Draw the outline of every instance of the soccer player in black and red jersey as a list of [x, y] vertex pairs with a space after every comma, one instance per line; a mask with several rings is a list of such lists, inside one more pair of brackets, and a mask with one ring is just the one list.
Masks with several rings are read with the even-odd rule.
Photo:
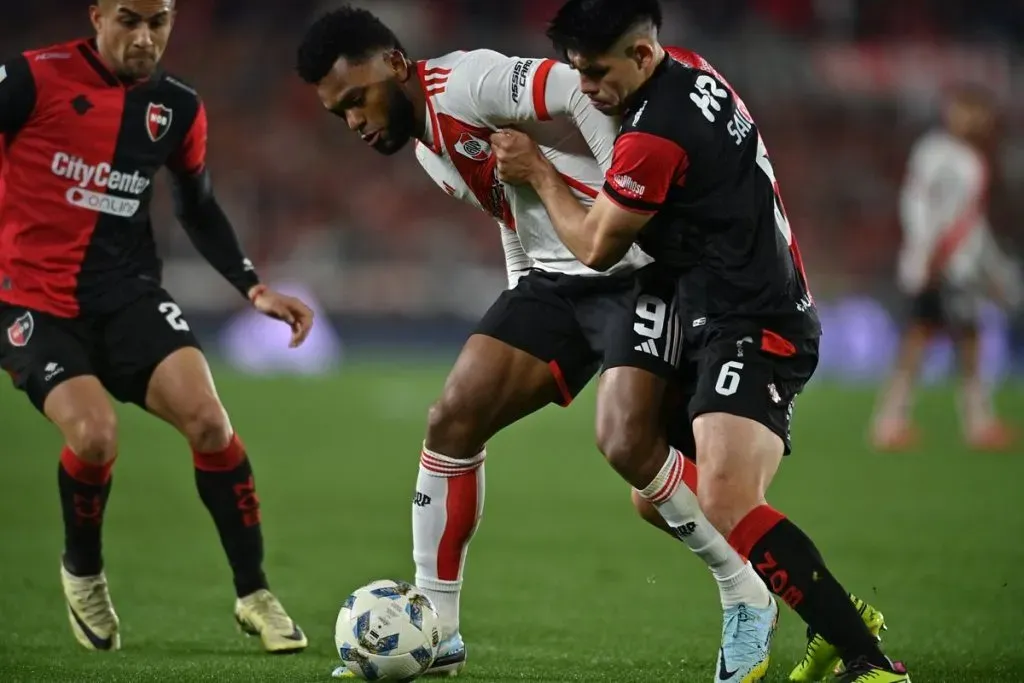
[[[770, 589], [796, 610], [809, 625], [810, 640], [805, 658], [792, 673], [791, 681], [823, 680], [841, 659], [846, 667], [840, 679], [849, 683], [900, 683], [910, 680], [903, 665], [891, 663], [876, 641], [882, 618], [876, 611], [851, 598], [829, 571], [814, 544], [793, 522], [765, 502], [767, 489], [789, 447], [789, 427], [793, 402], [817, 367], [820, 326], [767, 152], [753, 119], [740, 98], [710, 64], [692, 52], [663, 48], [657, 38], [662, 16], [657, 0], [569, 0], [555, 16], [547, 34], [580, 76], [581, 88], [600, 111], [622, 119], [604, 189], [589, 211], [578, 202], [528, 137], [515, 131], [500, 131], [491, 138], [502, 180], [530, 183], [541, 197], [563, 242], [583, 262], [596, 269], [606, 268], [636, 241], [678, 281], [675, 296], [694, 384], [688, 407], [696, 444], [698, 498], [706, 516], [755, 567]], [[637, 368], [620, 368], [617, 382], [602, 382], [598, 402], [631, 408], [648, 397], [653, 379]], [[738, 676], [732, 657], [745, 654], [721, 650], [717, 680], [760, 680], [762, 670]], [[648, 508], [649, 493], [671, 478], [671, 457], [652, 484], [634, 498]], [[671, 497], [656, 506], [670, 527], [676, 511]], [[768, 620], [770, 611], [749, 610], [740, 619]]]
[[119, 621], [110, 598], [101, 555], [101, 528], [118, 447], [115, 415], [107, 392], [120, 402], [134, 403], [177, 428], [191, 446], [199, 495], [211, 514], [235, 577], [235, 620], [272, 652], [304, 650], [307, 639], [270, 591], [264, 574], [259, 502], [248, 457], [219, 400], [204, 355], [178, 305], [160, 285], [160, 270], [149, 215], [153, 176], [165, 165], [171, 173], [179, 218], [199, 252], [261, 312], [291, 325], [293, 346], [302, 343], [310, 330], [313, 312], [300, 301], [274, 292], [260, 282], [213, 194], [206, 164], [207, 116], [195, 90], [158, 67], [174, 21], [174, 0], [101, 0], [89, 10], [96, 37], [34, 50], [0, 65], [0, 128], [4, 161], [0, 177], [0, 363], [30, 400], [64, 435], [58, 478], [65, 533], [61, 573], [72, 631], [83, 647], [109, 651], [120, 647]]

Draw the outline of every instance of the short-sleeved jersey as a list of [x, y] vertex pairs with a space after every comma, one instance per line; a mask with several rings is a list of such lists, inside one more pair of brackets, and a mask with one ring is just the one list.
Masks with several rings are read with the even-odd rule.
[[0, 301], [65, 317], [113, 311], [134, 299], [140, 291], [161, 278], [148, 211], [154, 175], [165, 165], [179, 173], [198, 173], [205, 165], [207, 119], [195, 90], [161, 71], [145, 81], [126, 86], [104, 66], [92, 41], [82, 40], [25, 53], [0, 67], [0, 133], [3, 149], [0, 170]]
[[[608, 168], [617, 131], [615, 122], [594, 109], [579, 88], [578, 76], [566, 65], [550, 59], [508, 57], [490, 49], [454, 53], [419, 63], [418, 70], [427, 98], [428, 117], [425, 143], [417, 145], [417, 159], [434, 181], [453, 196], [477, 206], [496, 219], [501, 228], [511, 283], [528, 268], [574, 275], [602, 275], [580, 263], [560, 241], [542, 202], [532, 188], [506, 185], [496, 177], [496, 161], [490, 151], [490, 135], [499, 128], [512, 125], [530, 134], [582, 202], [592, 203], [603, 183], [603, 169]], [[651, 261], [638, 247], [633, 247], [622, 261], [605, 274], [628, 271]], [[571, 120], [587, 145], [580, 150], [563, 128], [547, 122], [560, 118]]]
[[934, 131], [924, 135], [912, 148], [902, 191], [900, 208], [903, 237], [899, 266], [900, 285], [908, 292], [918, 292], [926, 285], [929, 277], [935, 275], [952, 284], [967, 286], [983, 282], [987, 265], [992, 263], [993, 250], [997, 251], [986, 216], [989, 171], [985, 159], [969, 144], [944, 131]]
[[678, 271], [684, 309], [695, 325], [735, 317], [753, 319], [795, 335], [818, 335], [821, 331], [804, 275], [799, 251], [789, 225], [768, 154], [750, 112], [728, 83], [698, 54], [671, 47], [668, 55], [633, 99], [623, 119], [604, 187], [605, 195], [628, 211], [651, 214], [638, 242], [657, 261]]

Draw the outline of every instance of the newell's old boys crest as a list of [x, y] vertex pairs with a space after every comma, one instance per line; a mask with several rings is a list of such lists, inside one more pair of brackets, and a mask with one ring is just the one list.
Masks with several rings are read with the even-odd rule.
[[156, 142], [166, 135], [170, 128], [173, 117], [173, 113], [171, 109], [161, 104], [150, 103], [147, 109], [146, 118], [147, 132], [152, 141]]
[[7, 330], [7, 338], [11, 345], [18, 347], [23, 347], [27, 345], [32, 335], [34, 328], [34, 320], [31, 312], [27, 312], [16, 319]]

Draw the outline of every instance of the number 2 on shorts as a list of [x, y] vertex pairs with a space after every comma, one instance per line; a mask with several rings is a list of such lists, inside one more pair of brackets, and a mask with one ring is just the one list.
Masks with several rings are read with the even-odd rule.
[[163, 315], [170, 326], [173, 330], [181, 332], [186, 332], [190, 331], [190, 327], [187, 321], [182, 318], [183, 314], [179, 306], [173, 302], [163, 302], [158, 307], [158, 311]]
[[743, 362], [732, 360], [724, 363], [721, 368], [715, 386], [715, 390], [719, 395], [726, 396], [730, 396], [736, 393], [741, 379], [739, 372], [744, 366]]

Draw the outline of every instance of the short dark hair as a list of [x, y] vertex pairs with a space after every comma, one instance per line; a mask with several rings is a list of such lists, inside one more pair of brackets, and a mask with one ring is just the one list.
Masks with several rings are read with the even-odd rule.
[[647, 21], [659, 30], [663, 21], [659, 0], [568, 0], [551, 20], [546, 34], [560, 53], [564, 54], [570, 50], [590, 55], [605, 53], [632, 28]]
[[355, 62], [363, 61], [378, 50], [397, 49], [404, 54], [405, 50], [393, 32], [373, 14], [366, 10], [345, 5], [322, 16], [309, 27], [298, 49], [297, 58], [297, 71], [304, 81], [311, 84], [317, 83], [327, 75], [340, 57]]

